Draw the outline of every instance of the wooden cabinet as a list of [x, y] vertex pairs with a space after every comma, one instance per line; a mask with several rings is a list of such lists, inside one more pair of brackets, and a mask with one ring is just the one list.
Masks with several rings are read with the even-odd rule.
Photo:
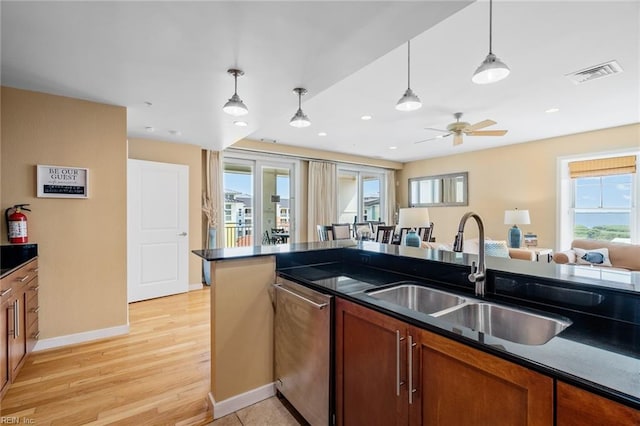
[[613, 426], [617, 426], [640, 425], [640, 411], [613, 401], [576, 387], [558, 381], [557, 386], [557, 426], [581, 426], [589, 424], [595, 424]]
[[408, 421], [408, 395], [406, 383], [406, 349], [407, 327], [405, 323], [363, 307], [337, 298], [336, 303], [336, 418], [336, 425], [406, 425]]
[[346, 426], [367, 424], [390, 425], [460, 425], [464, 424], [519, 425], [553, 425], [553, 380], [549, 377], [438, 335], [409, 325], [403, 322], [361, 306], [339, 299], [336, 303], [336, 373], [337, 424]]
[[4, 395], [10, 385], [15, 379], [27, 356], [32, 350], [38, 335], [38, 300], [37, 296], [38, 288], [38, 263], [35, 259], [0, 280], [0, 295], [5, 295], [0, 298], [0, 330], [2, 334], [2, 344], [0, 352], [0, 397]]
[[421, 421], [414, 424], [431, 425], [455, 425], [472, 424], [513, 426], [520, 425], [553, 425], [553, 379], [523, 367], [444, 337], [417, 328], [414, 332], [417, 343], [417, 366], [416, 397], [420, 402]]

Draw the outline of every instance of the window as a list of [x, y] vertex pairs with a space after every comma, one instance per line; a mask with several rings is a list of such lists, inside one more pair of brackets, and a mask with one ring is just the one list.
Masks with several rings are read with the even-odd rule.
[[626, 153], [627, 155], [606, 156], [564, 159], [560, 160], [560, 186], [559, 219], [558, 248], [567, 249], [573, 239], [589, 239], [615, 242], [638, 243], [640, 236], [637, 202], [640, 191], [639, 179], [636, 170], [638, 153]]

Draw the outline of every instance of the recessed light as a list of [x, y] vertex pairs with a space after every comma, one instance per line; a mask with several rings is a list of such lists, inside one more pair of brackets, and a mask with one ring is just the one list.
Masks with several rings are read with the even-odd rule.
[[548, 109], [544, 112], [549, 113], [554, 113], [559, 111], [560, 109], [556, 107], [553, 107]]
[[146, 126], [145, 129], [147, 132], [154, 132], [155, 130], [155, 128], [151, 126]]
[[397, 148], [397, 146], [390, 146], [389, 149], [392, 150], [396, 150]]
[[178, 136], [182, 134], [181, 131], [173, 129], [169, 130], [169, 132], [172, 136], [173, 135]]
[[247, 127], [248, 125], [248, 123], [247, 122], [238, 120], [239, 121], [234, 121], [233, 124], [239, 127]]
[[151, 107], [152, 105], [152, 103], [148, 101], [144, 101], [144, 105], [148, 107]]
[[361, 119], [365, 121], [371, 120], [372, 118], [372, 116], [370, 115], [365, 115], [361, 116]]
[[319, 136], [323, 137], [328, 135], [327, 134], [326, 132], [319, 132], [318, 135]]

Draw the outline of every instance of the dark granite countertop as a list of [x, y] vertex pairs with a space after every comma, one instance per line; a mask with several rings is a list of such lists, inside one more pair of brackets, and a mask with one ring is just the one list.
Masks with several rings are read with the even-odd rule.
[[[472, 285], [466, 280], [471, 262], [478, 258], [474, 255], [366, 242], [347, 242], [309, 243], [248, 248], [193, 251], [199, 256], [212, 261], [276, 254], [278, 273], [313, 288], [356, 302], [414, 325], [446, 336], [551, 376], [640, 409], [640, 273], [487, 257], [488, 294], [485, 299], [501, 304], [522, 307], [564, 316], [572, 320], [572, 325], [543, 345], [522, 345], [459, 326], [455, 326], [440, 319], [373, 298], [365, 291], [401, 281], [412, 281], [474, 298]], [[588, 303], [592, 294], [597, 302], [591, 307]]]
[[30, 261], [38, 255], [37, 244], [28, 243], [26, 244], [20, 244], [4, 245], [0, 246], [0, 278], [1, 278], [11, 273], [26, 263]]

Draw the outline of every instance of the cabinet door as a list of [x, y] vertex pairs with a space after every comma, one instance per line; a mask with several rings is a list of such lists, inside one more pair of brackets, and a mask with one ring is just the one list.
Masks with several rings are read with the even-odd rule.
[[530, 426], [541, 425], [547, 426], [553, 424], [553, 383], [552, 379], [515, 364], [427, 331], [415, 329], [410, 332], [417, 336], [418, 346], [416, 352], [419, 362], [417, 388], [417, 394], [421, 400], [421, 419], [412, 416], [412, 424], [433, 425], [502, 425], [509, 426], [526, 425]]
[[14, 381], [27, 353], [26, 346], [27, 341], [26, 336], [26, 316], [25, 312], [26, 302], [26, 294], [23, 288], [12, 302], [9, 310], [11, 315], [8, 319], [10, 324], [9, 341], [8, 347], [9, 351], [10, 376], [12, 381]]
[[336, 374], [337, 424], [346, 426], [375, 425], [404, 425], [408, 424], [406, 374], [406, 325], [402, 322], [374, 311], [337, 298], [336, 303]]
[[9, 319], [13, 312], [8, 308], [12, 306], [10, 301], [6, 303], [0, 303], [0, 399], [8, 387], [9, 381], [9, 373], [10, 369], [9, 364], [9, 353], [8, 349], [9, 341]]
[[640, 411], [599, 396], [585, 390], [580, 389], [562, 382], [557, 382], [557, 426], [580, 426], [591, 424], [614, 426], [640, 425]]

